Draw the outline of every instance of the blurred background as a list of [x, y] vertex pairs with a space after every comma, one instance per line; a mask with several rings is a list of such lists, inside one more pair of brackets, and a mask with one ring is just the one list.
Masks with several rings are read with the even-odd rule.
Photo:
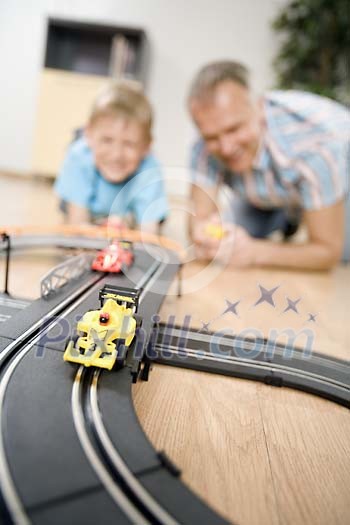
[[[349, 72], [350, 26], [348, 0], [248, 0], [244, 2], [236, 0], [179, 0], [175, 2], [160, 0], [100, 0], [96, 2], [76, 0], [0, 0], [0, 61], [2, 68], [2, 80], [0, 84], [0, 184], [10, 192], [8, 202], [2, 204], [1, 222], [18, 221], [31, 196], [40, 194], [43, 177], [50, 182], [56, 176], [66, 148], [73, 137], [75, 129], [83, 125], [96, 92], [113, 77], [127, 76], [142, 82], [155, 110], [154, 151], [162, 163], [169, 168], [183, 168], [188, 164], [189, 148], [196, 135], [185, 108], [186, 95], [193, 76], [201, 66], [211, 60], [229, 58], [244, 62], [251, 69], [253, 88], [258, 94], [277, 86], [302, 88], [337, 98], [345, 103], [349, 102]], [[21, 197], [8, 174], [25, 175], [20, 187], [24, 190], [27, 183], [36, 176], [38, 187], [28, 186], [28, 193]], [[49, 220], [56, 220], [52, 195], [42, 197], [51, 211]], [[25, 220], [36, 221], [41, 211], [34, 207]], [[9, 205], [16, 190], [16, 211]]]

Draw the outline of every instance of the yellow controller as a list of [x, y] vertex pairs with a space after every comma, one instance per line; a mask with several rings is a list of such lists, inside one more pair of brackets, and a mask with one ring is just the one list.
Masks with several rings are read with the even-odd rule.
[[209, 236], [218, 240], [222, 239], [224, 237], [225, 233], [222, 227], [219, 225], [211, 223], [208, 223], [205, 229], [205, 233]]

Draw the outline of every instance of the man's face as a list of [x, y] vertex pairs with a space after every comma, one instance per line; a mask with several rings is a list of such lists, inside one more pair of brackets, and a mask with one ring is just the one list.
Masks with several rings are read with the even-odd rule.
[[145, 133], [141, 125], [137, 122], [126, 117], [113, 115], [105, 115], [98, 118], [86, 128], [86, 138], [94, 156], [96, 167], [104, 178], [110, 182], [115, 183], [121, 182], [134, 173], [148, 150], [149, 144], [145, 137]]
[[213, 93], [202, 99], [195, 99], [190, 102], [190, 110], [193, 118], [206, 144], [208, 150], [211, 154], [219, 159], [231, 170], [238, 173], [244, 173], [251, 170], [258, 150], [262, 129], [262, 112], [259, 106], [251, 100], [249, 91], [241, 85], [231, 81], [225, 81], [218, 85]]

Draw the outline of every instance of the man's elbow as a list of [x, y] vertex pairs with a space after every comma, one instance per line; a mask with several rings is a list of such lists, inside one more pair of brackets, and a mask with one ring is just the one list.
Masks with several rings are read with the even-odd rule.
[[323, 269], [328, 270], [332, 270], [341, 262], [343, 253], [343, 246], [337, 243], [338, 244], [326, 245], [322, 246], [324, 254], [323, 259]]

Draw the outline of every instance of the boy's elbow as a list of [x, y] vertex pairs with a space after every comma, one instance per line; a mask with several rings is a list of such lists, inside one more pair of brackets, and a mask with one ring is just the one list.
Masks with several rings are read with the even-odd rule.
[[159, 235], [161, 231], [161, 223], [159, 222], [154, 222], [150, 223], [146, 223], [139, 226], [139, 228], [142, 232], [155, 235]]

